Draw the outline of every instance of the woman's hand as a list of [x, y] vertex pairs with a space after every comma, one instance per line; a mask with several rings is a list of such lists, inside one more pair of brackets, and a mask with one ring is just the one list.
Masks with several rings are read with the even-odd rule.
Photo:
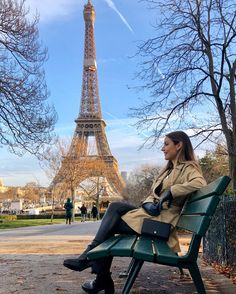
[[156, 204], [151, 202], [146, 202], [142, 204], [142, 207], [149, 215], [153, 216], [157, 216], [159, 215], [161, 210], [160, 207], [159, 203]]
[[164, 192], [162, 196], [161, 195], [159, 204], [160, 208], [160, 212], [163, 208], [163, 204], [167, 204], [168, 209], [171, 205], [173, 200], [173, 198], [172, 194], [170, 190], [169, 190], [165, 192]]

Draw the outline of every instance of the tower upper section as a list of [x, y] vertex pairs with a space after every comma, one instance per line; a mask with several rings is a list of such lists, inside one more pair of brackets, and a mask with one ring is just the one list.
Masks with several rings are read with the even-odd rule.
[[96, 53], [94, 31], [95, 14], [95, 10], [90, 0], [88, 2], [84, 7], [84, 11], [83, 11], [85, 23], [85, 30], [84, 53], [83, 75], [82, 88], [82, 92], [79, 118], [97, 119], [101, 119], [102, 115], [101, 116], [101, 111], [100, 100], [98, 90], [97, 68], [96, 59]]
[[93, 5], [92, 5], [90, 0], [89, 0], [87, 4], [84, 7], [84, 16], [85, 22], [87, 21], [91, 21], [94, 25], [95, 17], [95, 10]]

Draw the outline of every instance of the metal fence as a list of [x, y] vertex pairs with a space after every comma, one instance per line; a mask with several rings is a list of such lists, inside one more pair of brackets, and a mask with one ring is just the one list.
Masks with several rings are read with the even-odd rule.
[[222, 265], [226, 265], [236, 269], [236, 196], [226, 196], [222, 196], [215, 214], [211, 222], [210, 226], [206, 235], [203, 241], [203, 256], [207, 261], [211, 262], [215, 262]]

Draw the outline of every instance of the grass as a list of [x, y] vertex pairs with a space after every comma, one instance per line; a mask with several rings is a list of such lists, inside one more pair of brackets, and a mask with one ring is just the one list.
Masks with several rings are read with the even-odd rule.
[[0, 223], [0, 229], [10, 229], [22, 227], [36, 226], [43, 225], [60, 224], [65, 223], [65, 219], [53, 219], [53, 222], [51, 222], [51, 219], [28, 219], [26, 220], [21, 220], [5, 221], [2, 223]]
[[[60, 219], [54, 218], [52, 222], [51, 223], [51, 219], [27, 219], [19, 220], [3, 221], [2, 223], [0, 218], [0, 230], [3, 229], [11, 229], [23, 227], [38, 226], [45, 225], [62, 224], [66, 222], [65, 218], [58, 218]], [[81, 220], [81, 218], [79, 217], [75, 217], [75, 221], [78, 222], [82, 221]]]

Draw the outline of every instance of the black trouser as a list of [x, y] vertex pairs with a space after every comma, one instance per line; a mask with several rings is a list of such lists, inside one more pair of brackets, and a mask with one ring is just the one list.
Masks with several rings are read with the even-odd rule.
[[70, 222], [71, 224], [72, 214], [68, 214], [70, 213], [66, 214], [66, 224], [67, 224], [69, 220], [69, 224]]
[[[101, 224], [94, 239], [92, 243], [97, 245], [102, 243], [110, 237], [116, 234], [138, 234], [133, 230], [122, 220], [121, 216], [131, 210], [135, 209], [137, 207], [128, 203], [122, 202], [112, 202], [109, 206], [104, 216], [103, 216]], [[107, 258], [102, 258], [94, 261], [92, 267], [92, 272], [97, 274], [102, 272], [105, 273], [110, 272], [110, 269], [113, 257], [105, 257]]]

